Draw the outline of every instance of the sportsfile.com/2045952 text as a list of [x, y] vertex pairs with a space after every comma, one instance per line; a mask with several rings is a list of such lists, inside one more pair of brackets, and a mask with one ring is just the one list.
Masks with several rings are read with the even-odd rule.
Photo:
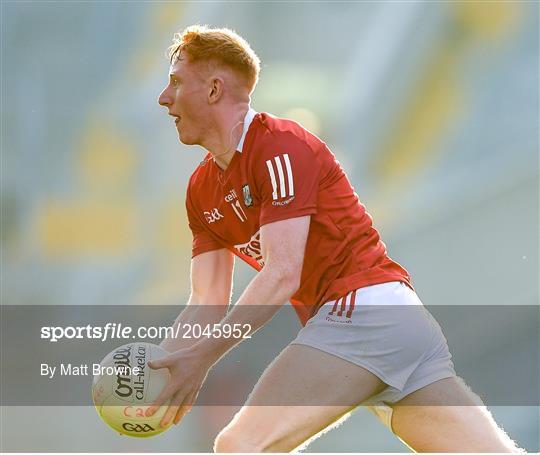
[[173, 326], [139, 326], [134, 331], [133, 327], [114, 322], [99, 326], [90, 325], [82, 326], [41, 326], [41, 339], [51, 342], [57, 342], [61, 340], [75, 340], [80, 339], [105, 341], [115, 339], [123, 340], [134, 339], [138, 340], [145, 339], [184, 338], [192, 338], [196, 339], [204, 337], [211, 338], [233, 338], [242, 339], [251, 338], [252, 328], [250, 324], [242, 324], [238, 323], [232, 324], [192, 324], [184, 323]]

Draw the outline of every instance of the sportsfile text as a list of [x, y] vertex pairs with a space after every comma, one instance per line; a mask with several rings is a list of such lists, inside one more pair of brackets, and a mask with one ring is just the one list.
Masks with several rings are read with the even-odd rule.
[[133, 328], [129, 326], [124, 326], [120, 323], [108, 323], [104, 326], [93, 326], [89, 324], [85, 326], [68, 326], [64, 327], [60, 326], [47, 326], [41, 327], [41, 339], [45, 339], [51, 342], [56, 342], [63, 339], [99, 339], [103, 342], [109, 339], [128, 339], [132, 338]]
[[126, 326], [121, 323], [110, 322], [102, 326], [94, 326], [89, 324], [85, 326], [41, 326], [41, 339], [56, 342], [60, 340], [93, 339], [103, 342], [113, 339], [119, 340], [136, 339], [192, 338], [198, 339], [203, 337], [212, 338], [251, 338], [251, 324], [245, 324], [179, 324], [175, 327], [169, 326], [140, 326], [135, 330], [130, 326]]

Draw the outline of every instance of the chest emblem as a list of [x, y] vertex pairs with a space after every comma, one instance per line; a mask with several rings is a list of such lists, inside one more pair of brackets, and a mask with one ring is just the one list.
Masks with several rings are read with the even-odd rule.
[[243, 195], [244, 201], [245, 206], [248, 207], [252, 206], [253, 202], [253, 201], [248, 184], [245, 184], [242, 188]]

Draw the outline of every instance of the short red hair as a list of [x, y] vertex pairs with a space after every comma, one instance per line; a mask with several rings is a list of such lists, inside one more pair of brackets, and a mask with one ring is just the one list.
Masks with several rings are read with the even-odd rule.
[[168, 49], [171, 63], [178, 58], [181, 51], [188, 56], [190, 62], [205, 61], [215, 61], [230, 68], [243, 78], [250, 93], [254, 90], [257, 83], [260, 70], [260, 59], [245, 40], [234, 31], [226, 28], [212, 28], [205, 25], [193, 25], [186, 28], [181, 32], [174, 34], [173, 43]]

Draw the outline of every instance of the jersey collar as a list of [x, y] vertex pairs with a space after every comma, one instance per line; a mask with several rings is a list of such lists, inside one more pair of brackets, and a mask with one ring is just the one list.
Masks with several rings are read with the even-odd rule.
[[255, 110], [250, 107], [249, 108], [244, 119], [244, 123], [242, 135], [236, 148], [237, 151], [241, 153], [243, 148], [245, 138], [250, 125], [252, 123], [253, 119], [257, 113]]

